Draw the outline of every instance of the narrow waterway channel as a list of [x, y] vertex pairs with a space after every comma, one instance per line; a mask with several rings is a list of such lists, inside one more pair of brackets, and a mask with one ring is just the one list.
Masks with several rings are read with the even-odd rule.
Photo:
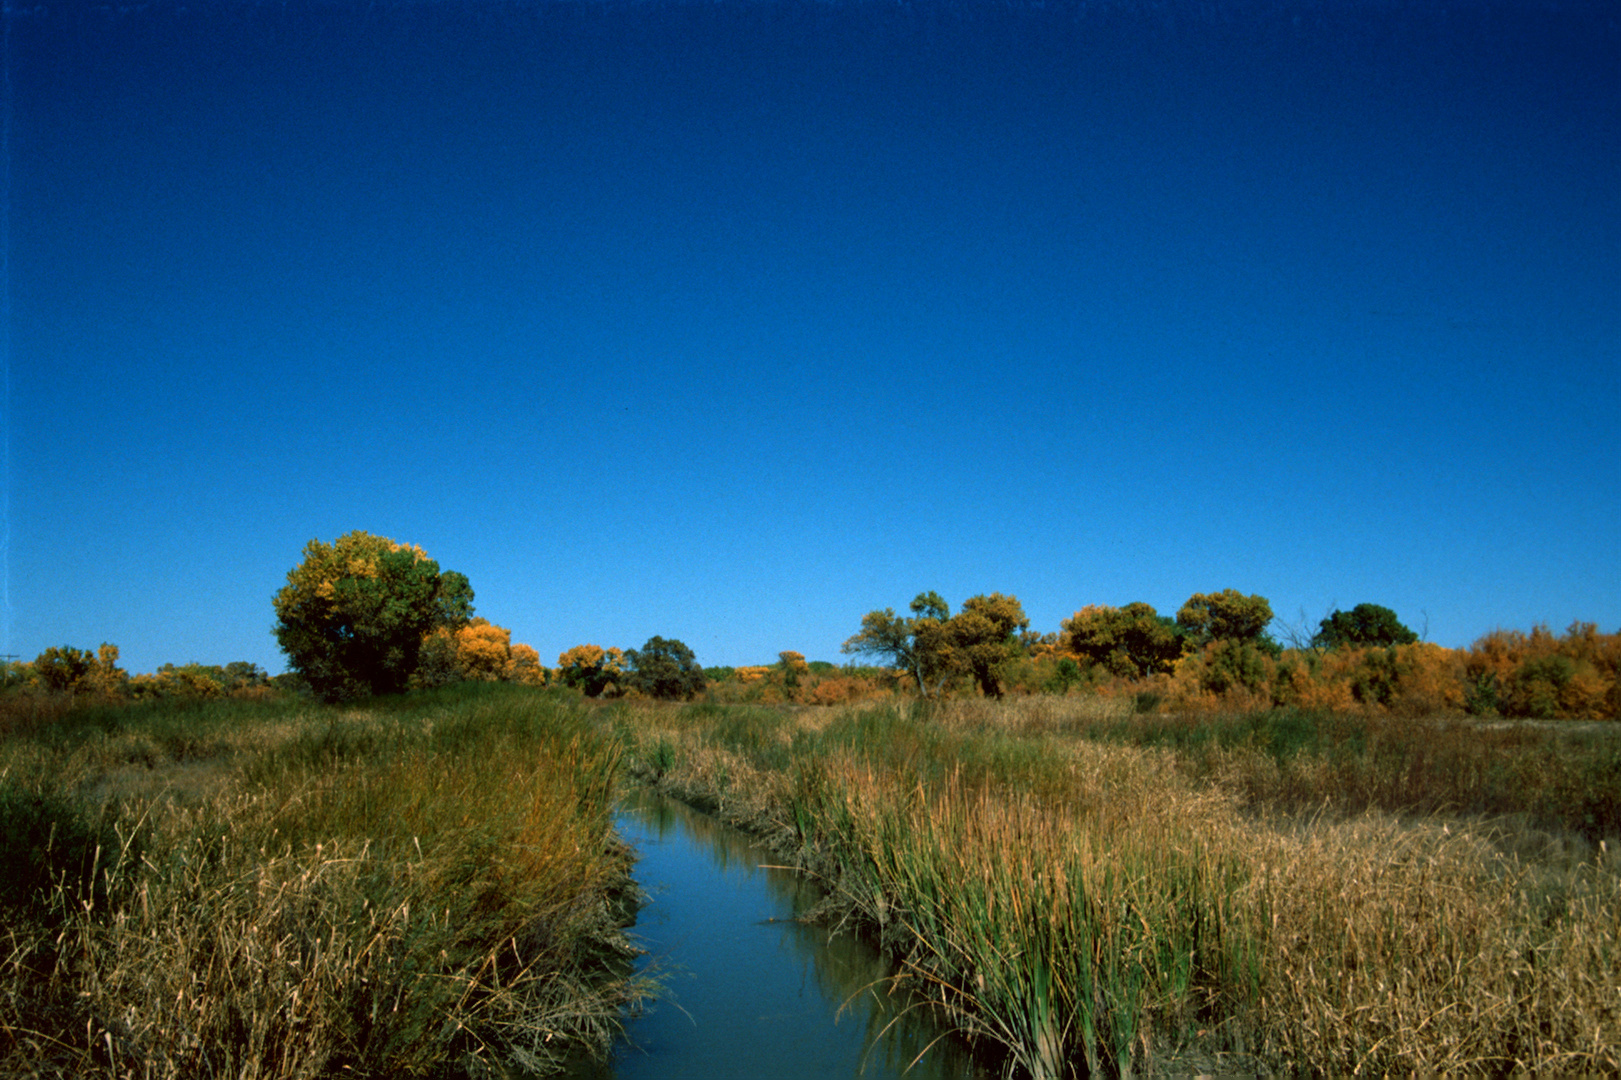
[[851, 1078], [930, 1080], [982, 1080], [991, 1074], [977, 1067], [958, 1042], [944, 1035], [926, 1009], [909, 1010], [887, 993], [888, 966], [881, 955], [857, 939], [793, 921], [819, 897], [816, 887], [794, 872], [769, 867], [770, 855], [744, 834], [671, 800], [647, 793], [630, 799], [618, 815], [618, 831], [640, 853], [635, 875], [650, 898], [640, 913], [633, 935], [669, 991], [629, 1024], [626, 1038], [607, 1065], [589, 1074], [597, 1080], [687, 1080]]

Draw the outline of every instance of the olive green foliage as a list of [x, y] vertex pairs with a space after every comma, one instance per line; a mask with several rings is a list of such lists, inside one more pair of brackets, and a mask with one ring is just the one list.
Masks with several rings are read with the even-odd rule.
[[654, 636], [648, 640], [640, 650], [628, 650], [626, 660], [630, 668], [629, 682], [632, 687], [651, 697], [675, 700], [690, 699], [702, 690], [705, 684], [703, 670], [697, 663], [691, 649], [679, 640]]
[[1002, 669], [1018, 652], [1017, 633], [1028, 628], [1029, 622], [1017, 598], [995, 593], [968, 598], [960, 612], [947, 622], [947, 638], [953, 662], [972, 676], [985, 696], [998, 699], [1002, 693], [1000, 677]]
[[1409, 645], [1418, 641], [1418, 635], [1400, 622], [1392, 609], [1369, 603], [1362, 603], [1347, 612], [1337, 609], [1320, 622], [1320, 630], [1311, 640], [1312, 647], [1328, 649], [1341, 647]]
[[1194, 594], [1178, 611], [1176, 620], [1197, 646], [1213, 641], [1236, 641], [1253, 643], [1274, 656], [1281, 650], [1266, 632], [1273, 615], [1268, 599], [1258, 595], [1245, 596], [1230, 588], [1214, 594]]
[[1042, 686], [1047, 693], [1066, 694], [1071, 687], [1082, 684], [1085, 676], [1078, 663], [1073, 658], [1063, 657], [1056, 662], [1052, 673]]
[[57, 692], [69, 692], [91, 672], [95, 658], [89, 651], [68, 646], [46, 648], [34, 662], [34, 668], [42, 685], [49, 690]]
[[463, 677], [456, 638], [449, 634], [429, 634], [421, 644], [417, 664], [409, 678], [412, 688], [426, 689], [461, 682]]
[[948, 603], [934, 591], [917, 594], [910, 606], [913, 618], [897, 617], [892, 609], [874, 610], [863, 617], [861, 631], [841, 646], [844, 653], [887, 659], [892, 666], [911, 673], [924, 696], [936, 695], [954, 675], [970, 675], [986, 696], [1000, 697], [1002, 668], [1020, 651], [1019, 634], [1030, 625], [1017, 598], [996, 593], [971, 597], [956, 616], [951, 615]]
[[863, 617], [860, 632], [846, 641], [840, 649], [844, 653], [886, 660], [890, 666], [910, 673], [916, 681], [921, 694], [928, 696], [938, 692], [950, 674], [950, 667], [945, 662], [943, 626], [949, 615], [949, 607], [936, 592], [919, 593], [911, 604], [912, 618], [898, 617], [892, 609], [874, 610]]
[[1159, 615], [1151, 605], [1135, 601], [1120, 608], [1101, 606], [1087, 607], [1062, 623], [1062, 642], [1070, 652], [1092, 664], [1100, 665], [1113, 675], [1128, 678], [1141, 678], [1171, 671], [1183, 654], [1185, 634], [1175, 620]]
[[131, 696], [136, 700], [168, 698], [192, 698], [205, 699], [266, 689], [272, 685], [269, 675], [256, 664], [245, 661], [234, 661], [223, 666], [192, 662], [184, 665], [165, 663], [153, 675], [138, 674], [130, 683]]
[[435, 629], [457, 630], [471, 619], [473, 592], [466, 578], [459, 573], [445, 572], [420, 549], [356, 530], [328, 545], [314, 539], [305, 547], [303, 561], [288, 574], [287, 584], [273, 598], [277, 617], [274, 633], [290, 664], [327, 701], [403, 691], [419, 666], [424, 638]]
[[127, 672], [117, 666], [119, 652], [116, 646], [104, 642], [95, 653], [65, 645], [47, 648], [28, 666], [28, 677], [15, 680], [18, 684], [30, 680], [39, 688], [49, 693], [115, 696], [123, 692], [128, 680]]
[[1220, 695], [1235, 689], [1258, 691], [1266, 685], [1269, 669], [1266, 663], [1266, 651], [1253, 640], [1219, 639], [1207, 646], [1201, 658], [1203, 665], [1200, 675], [1200, 685], [1204, 690]]
[[1536, 719], [1550, 719], [1558, 713], [1560, 696], [1572, 682], [1576, 672], [1576, 663], [1569, 657], [1557, 653], [1525, 659], [1515, 670], [1509, 684], [1506, 707], [1509, 714]]

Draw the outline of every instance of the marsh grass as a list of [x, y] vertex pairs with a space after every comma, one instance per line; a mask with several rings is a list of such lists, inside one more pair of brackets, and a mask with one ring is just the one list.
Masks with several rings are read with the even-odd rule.
[[[622, 926], [633, 899], [628, 854], [609, 829], [621, 746], [566, 703], [519, 688], [465, 688], [360, 710], [219, 707], [90, 722], [5, 744], [4, 789], [12, 800], [45, 800], [55, 815], [98, 824], [91, 889], [77, 886], [80, 854], [47, 853], [58, 872], [9, 909], [0, 954], [0, 1072], [153, 1077], [486, 1074], [501, 1066], [543, 1071], [579, 1047], [606, 1049], [624, 1007], [646, 988], [629, 976]], [[129, 776], [181, 770], [211, 746], [211, 779], [176, 790]]]
[[1537, 863], [1505, 853], [1489, 829], [1371, 814], [1332, 823], [1301, 824], [1259, 835], [1252, 857], [1259, 865], [1250, 911], [1267, 913], [1270, 929], [1257, 1037], [1279, 1060], [1328, 1063], [1349, 1071], [1614, 1071], [1621, 1060], [1621, 996], [1616, 973], [1621, 951], [1621, 869], [1607, 843], [1595, 851]]
[[[1458, 724], [1403, 731], [1361, 718], [1304, 714], [1186, 718], [1136, 714], [1134, 702], [1059, 699], [728, 715], [717, 708], [642, 710], [625, 730], [634, 771], [763, 835], [830, 887], [822, 917], [863, 927], [897, 955], [903, 979], [945, 1008], [960, 1030], [998, 1048], [1019, 1074], [1038, 1077], [1162, 1071], [1613, 1071], [1621, 1065], [1621, 869], [1607, 807], [1615, 795], [1614, 742], [1523, 730], [1485, 737]], [[656, 773], [643, 762], [656, 751], [665, 763]]]
[[1252, 805], [1294, 811], [1330, 807], [1341, 813], [1381, 810], [1400, 814], [1522, 816], [1533, 826], [1573, 831], [1592, 841], [1621, 835], [1621, 728], [1564, 723], [1487, 725], [1463, 718], [1404, 718], [1278, 708], [1253, 713], [1154, 715], [1080, 725], [1072, 729], [1081, 738], [1173, 750], [1183, 773], [1201, 782], [1215, 782]]

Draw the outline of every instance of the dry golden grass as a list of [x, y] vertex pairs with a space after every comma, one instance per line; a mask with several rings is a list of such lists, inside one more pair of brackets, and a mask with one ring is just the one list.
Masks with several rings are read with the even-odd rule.
[[[1011, 1062], [1036, 1077], [1203, 1068], [1360, 1073], [1433, 1071], [1613, 1071], [1621, 1067], [1621, 864], [1612, 848], [1533, 816], [1397, 815], [1369, 807], [1368, 789], [1398, 791], [1375, 737], [1364, 761], [1296, 719], [1253, 722], [1247, 742], [1223, 747], [1216, 736], [1175, 745], [1126, 745], [1120, 726], [1162, 723], [1131, 716], [1130, 703], [1072, 697], [844, 711], [834, 715], [706, 708], [644, 710], [635, 717], [636, 767], [668, 789], [770, 836], [831, 886], [827, 917], [862, 924], [897, 952], [907, 977], [950, 1009], [963, 1031], [1002, 1046]], [[1604, 747], [1558, 782], [1579, 798], [1601, 797]], [[1256, 790], [1282, 791], [1286, 782], [1314, 792], [1311, 810], [1282, 797], [1256, 801]], [[1404, 775], [1438, 784], [1434, 761]], [[1349, 783], [1347, 806], [1336, 806], [1332, 793]]]
[[1350, 1072], [1567, 1069], [1612, 1071], [1621, 1066], [1621, 988], [1616, 974], [1621, 956], [1621, 865], [1605, 846], [1585, 860], [1528, 863], [1503, 851], [1488, 830], [1465, 824], [1407, 822], [1371, 813], [1344, 822], [1317, 822], [1291, 829], [1247, 829], [1258, 871], [1248, 893], [1247, 910], [1265, 914], [1269, 925], [1259, 1040], [1271, 1057], [1302, 1064], [1329, 1062]]
[[[575, 1048], [605, 1049], [640, 984], [627, 978], [627, 948], [619, 930], [630, 894], [629, 857], [609, 829], [619, 744], [586, 726], [572, 709], [511, 687], [436, 694], [401, 712], [319, 710], [215, 731], [206, 718], [192, 717], [168, 732], [143, 713], [131, 727], [58, 743], [6, 743], [5, 783], [47, 799], [68, 832], [77, 820], [112, 822], [116, 842], [102, 846], [91, 888], [65, 875], [12, 911], [0, 950], [0, 1073], [122, 1077], [288, 1077], [488, 1074], [503, 1063], [545, 1069]], [[131, 755], [153, 754], [152, 774], [180, 776], [183, 788], [130, 774]], [[189, 740], [216, 755], [190, 762], [156, 757]], [[26, 862], [28, 853], [9, 843], [5, 857]]]

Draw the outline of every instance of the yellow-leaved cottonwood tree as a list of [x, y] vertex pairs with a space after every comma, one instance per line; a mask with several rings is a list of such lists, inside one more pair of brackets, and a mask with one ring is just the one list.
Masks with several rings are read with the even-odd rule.
[[445, 571], [419, 547], [356, 530], [328, 545], [315, 538], [305, 546], [302, 561], [288, 573], [286, 585], [274, 595], [275, 635], [290, 664], [327, 701], [402, 691], [419, 667], [424, 640], [439, 629], [453, 633], [470, 624], [474, 593], [465, 575]]

